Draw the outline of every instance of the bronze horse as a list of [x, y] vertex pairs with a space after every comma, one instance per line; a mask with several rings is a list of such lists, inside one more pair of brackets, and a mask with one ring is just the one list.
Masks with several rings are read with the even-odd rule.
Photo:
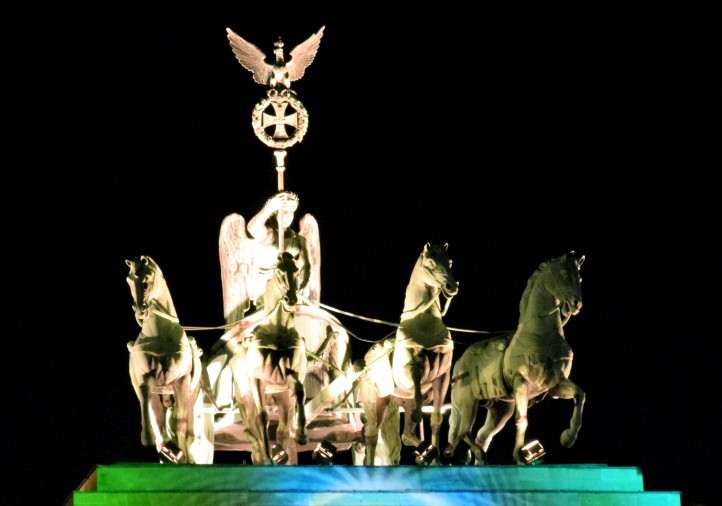
[[[578, 314], [582, 306], [581, 279], [580, 270], [585, 258], [570, 253], [543, 263], [530, 278], [521, 299], [519, 323], [514, 335], [488, 339], [470, 346], [453, 367], [452, 406], [446, 456], [451, 457], [462, 438], [470, 447], [478, 465], [485, 463], [485, 454], [493, 438], [514, 414], [516, 421], [516, 437], [513, 458], [518, 463], [524, 463], [520, 452], [525, 443], [525, 433], [527, 426], [527, 409], [534, 402], [548, 395], [553, 398], [574, 399], [575, 405], [569, 428], [561, 433], [561, 444], [567, 448], [575, 444], [581, 425], [585, 394], [569, 377], [572, 365], [573, 353], [565, 338], [563, 327], [572, 315]], [[481, 400], [486, 401], [487, 416], [485, 423], [473, 440], [470, 433]]]
[[263, 307], [264, 317], [254, 328], [250, 335], [242, 336], [238, 342], [230, 341], [233, 353], [230, 363], [233, 374], [234, 395], [241, 410], [241, 415], [252, 450], [253, 464], [271, 464], [272, 459], [268, 433], [268, 419], [264, 404], [267, 394], [271, 396], [279, 410], [279, 421], [275, 436], [289, 457], [288, 464], [298, 463], [295, 443], [302, 444], [306, 443], [305, 395], [303, 385], [306, 372], [306, 352], [304, 342], [294, 325], [297, 287], [296, 275], [297, 269], [290, 253], [282, 253], [264, 294]]
[[[403, 434], [400, 441], [407, 446], [418, 446], [421, 442], [416, 433], [417, 425], [421, 420], [421, 410], [425, 397], [431, 397], [433, 411], [431, 415], [432, 445], [437, 448], [442, 417], [441, 408], [447, 392], [450, 378], [453, 343], [449, 331], [441, 320], [448, 310], [450, 301], [458, 293], [458, 285], [451, 272], [452, 263], [447, 254], [448, 245], [438, 246], [427, 243], [415, 264], [407, 287], [403, 313], [394, 339], [387, 339], [374, 345], [364, 357], [368, 370], [360, 382], [358, 392], [358, 399], [364, 410], [366, 421], [364, 425], [365, 465], [373, 465], [376, 459], [376, 448], [380, 427], [388, 450], [386, 464], [398, 464], [400, 449], [398, 438], [398, 426], [394, 429], [388, 421], [390, 417], [398, 421], [398, 405], [405, 409]], [[442, 293], [447, 299], [442, 309], [440, 300]]]
[[202, 409], [203, 401], [202, 384], [204, 371], [200, 359], [201, 353], [193, 338], [189, 338], [180, 324], [164, 276], [155, 261], [148, 256], [142, 256], [137, 259], [125, 260], [130, 270], [127, 279], [131, 292], [136, 320], [141, 328], [140, 334], [136, 340], [128, 343], [129, 357], [129, 373], [133, 387], [140, 404], [141, 416], [141, 441], [144, 446], [154, 445], [162, 461], [178, 463], [212, 463], [213, 455], [212, 441], [208, 440]]

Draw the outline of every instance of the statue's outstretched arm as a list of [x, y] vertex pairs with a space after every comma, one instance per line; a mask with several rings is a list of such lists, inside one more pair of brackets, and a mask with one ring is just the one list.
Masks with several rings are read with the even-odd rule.
[[273, 199], [269, 199], [264, 206], [249, 222], [247, 227], [249, 232], [252, 237], [260, 242], [265, 242], [271, 234], [271, 232], [266, 225], [266, 223], [278, 209], [274, 204]]

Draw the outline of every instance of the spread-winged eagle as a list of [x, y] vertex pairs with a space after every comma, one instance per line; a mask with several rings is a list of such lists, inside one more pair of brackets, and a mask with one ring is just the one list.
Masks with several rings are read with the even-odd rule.
[[252, 73], [254, 79], [257, 83], [274, 87], [281, 86], [289, 89], [291, 82], [301, 79], [306, 69], [313, 61], [318, 50], [325, 26], [305, 41], [294, 48], [290, 53], [290, 59], [286, 62], [284, 58], [283, 43], [280, 39], [274, 44], [275, 64], [271, 65], [265, 62], [266, 56], [258, 47], [244, 39], [229, 28], [226, 28], [227, 36], [234, 54], [241, 65]]

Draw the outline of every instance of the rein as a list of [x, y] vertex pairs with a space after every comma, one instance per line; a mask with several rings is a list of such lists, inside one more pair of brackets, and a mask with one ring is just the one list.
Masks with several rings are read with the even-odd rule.
[[423, 303], [416, 308], [408, 310], [402, 312], [401, 317], [412, 318], [426, 311], [434, 304], [438, 302], [438, 297], [431, 297], [428, 301]]
[[[330, 305], [318, 302], [314, 302], [300, 295], [299, 299], [307, 305], [319, 307], [328, 311], [364, 321], [396, 328], [400, 328], [400, 324], [386, 320], [365, 316], [351, 312], [345, 311]], [[229, 330], [241, 323], [245, 318], [224, 325], [214, 326], [190, 326], [180, 325], [184, 330], [189, 331]], [[465, 333], [487, 335], [497, 335], [510, 333], [510, 330], [491, 331], [453, 327], [447, 326], [450, 331]], [[178, 318], [153, 307], [150, 311], [159, 316], [175, 323], [179, 323]], [[347, 329], [344, 329], [350, 336], [360, 341], [372, 344], [377, 343], [388, 337], [388, 335], [378, 340], [371, 340], [362, 338]], [[420, 313], [424, 311], [437, 301], [436, 297], [425, 303], [419, 308], [402, 313], [402, 315], [412, 312]], [[275, 306], [273, 309], [265, 314], [263, 318], [253, 325], [255, 327], [262, 323], [275, 309]], [[295, 312], [282, 300], [278, 302], [282, 305], [282, 309], [287, 312]], [[442, 316], [447, 312], [453, 297], [447, 298]], [[340, 321], [331, 322], [340, 325]], [[569, 316], [564, 324], [569, 321]]]
[[[323, 303], [314, 303], [304, 298], [304, 302], [305, 302], [318, 306], [329, 311], [372, 323], [375, 323], [392, 327], [399, 328], [400, 324], [384, 320], [364, 316], [339, 309]], [[479, 334], [492, 335], [506, 334], [512, 332], [511, 330], [491, 331], [481, 330], [461, 328], [447, 326], [448, 329], [455, 332]], [[379, 342], [377, 341], [366, 341], [369, 342]]]
[[176, 317], [167, 313], [162, 311], [155, 308], [150, 308], [150, 312], [158, 316], [175, 323], [179, 323], [179, 319]]
[[[561, 327], [564, 328], [571, 319], [572, 315], [570, 312], [561, 322]], [[556, 307], [556, 308], [547, 314], [547, 316], [550, 316], [557, 312], [560, 312], [560, 317], [561, 315], [561, 309], [560, 307]]]
[[136, 320], [141, 328], [143, 326], [141, 322], [146, 319], [149, 313], [155, 314], [155, 315], [174, 323], [179, 323], [179, 319], [175, 316], [170, 314], [155, 307], [155, 300], [151, 300], [146, 310], [142, 314], [142, 320], [138, 320], [136, 316]]

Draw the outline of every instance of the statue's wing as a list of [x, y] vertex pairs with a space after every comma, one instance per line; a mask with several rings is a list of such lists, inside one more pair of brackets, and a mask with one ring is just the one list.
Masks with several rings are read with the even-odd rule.
[[324, 25], [318, 32], [312, 35], [305, 41], [294, 48], [290, 53], [290, 59], [286, 65], [290, 81], [295, 81], [303, 77], [305, 70], [313, 61], [318, 50], [325, 27]]
[[247, 41], [234, 32], [230, 28], [226, 28], [227, 34], [232, 50], [240, 64], [246, 69], [252, 72], [254, 80], [258, 83], [264, 85], [268, 84], [273, 72], [272, 66], [265, 62], [265, 54], [257, 47], [253, 44]]
[[305, 240], [310, 268], [310, 273], [309, 280], [304, 290], [303, 295], [314, 303], [320, 303], [321, 283], [321, 258], [319, 229], [316, 219], [310, 214], [306, 214], [301, 220], [299, 224], [300, 228], [299, 233]]
[[248, 283], [253, 264], [253, 240], [246, 235], [246, 222], [241, 215], [234, 213], [227, 216], [222, 223], [219, 236], [219, 255], [223, 295], [224, 316], [227, 322], [232, 322], [240, 320], [248, 309], [250, 300]]

